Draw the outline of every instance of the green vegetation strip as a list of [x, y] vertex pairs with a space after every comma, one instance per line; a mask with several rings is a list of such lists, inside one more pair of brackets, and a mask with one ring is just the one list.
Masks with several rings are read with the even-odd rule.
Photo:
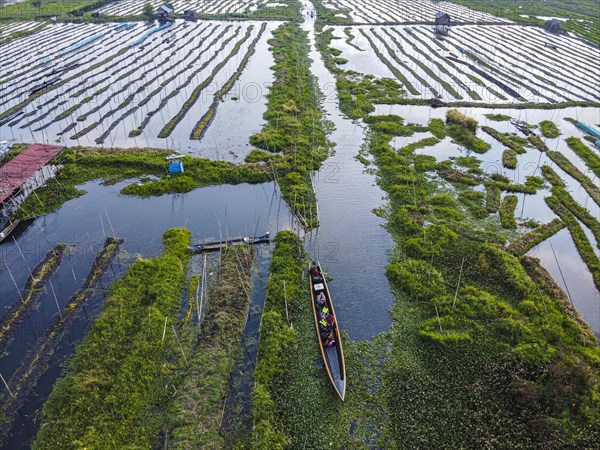
[[518, 154], [522, 154], [526, 153], [525, 145], [526, 146], [530, 145], [527, 139], [514, 135], [506, 133], [502, 133], [498, 131], [493, 128], [486, 126], [482, 126], [481, 129], [488, 134], [498, 141]]
[[596, 287], [600, 290], [600, 260], [596, 255], [593, 248], [588, 239], [587, 236], [575, 217], [565, 206], [563, 206], [559, 199], [553, 195], [544, 199], [548, 205], [560, 218], [564, 222], [568, 228], [574, 243], [580, 256], [591, 272]]
[[[170, 448], [198, 449], [203, 448], [225, 448], [226, 437], [219, 433], [229, 378], [235, 361], [241, 350], [241, 339], [249, 304], [249, 293], [251, 289], [251, 269], [255, 253], [250, 245], [225, 249], [221, 255], [218, 283], [210, 288], [208, 306], [202, 306], [203, 316], [201, 324], [193, 323], [187, 325], [180, 333], [188, 363], [178, 376], [177, 390], [169, 409], [169, 429], [167, 435], [166, 445]], [[197, 315], [196, 303], [197, 287], [196, 281], [191, 288], [188, 298], [189, 310], [192, 314]]]
[[591, 230], [596, 240], [597, 245], [600, 249], [600, 223], [599, 219], [591, 214], [588, 209], [583, 207], [573, 199], [573, 198], [565, 187], [564, 184], [556, 172], [548, 166], [543, 166], [542, 169], [544, 175], [550, 182], [553, 186], [552, 191], [553, 196], [580, 221]]
[[250, 144], [270, 152], [252, 152], [247, 160], [266, 162], [273, 170], [283, 196], [295, 214], [307, 229], [318, 225], [316, 199], [311, 180], [312, 171], [317, 170], [328, 155], [330, 144], [327, 139], [330, 125], [323, 117], [317, 81], [310, 71], [309, 46], [306, 34], [296, 23], [285, 23], [273, 31], [273, 38], [268, 41], [276, 63], [273, 67], [275, 78], [268, 95], [267, 110], [263, 116], [266, 121], [262, 131], [250, 137]]
[[540, 130], [543, 136], [547, 138], [557, 138], [561, 134], [558, 128], [555, 123], [549, 120], [545, 120], [540, 123]]
[[550, 159], [564, 171], [578, 181], [584, 189], [590, 196], [594, 202], [600, 206], [600, 188], [587, 176], [582, 172], [563, 154], [557, 151], [551, 151], [548, 148], [538, 136], [533, 135], [528, 138], [533, 145], [541, 151], [546, 153]]
[[560, 219], [556, 218], [548, 223], [540, 226], [528, 233], [523, 235], [517, 240], [511, 243], [506, 249], [515, 256], [524, 256], [529, 250], [557, 233], [565, 227], [565, 225]]
[[168, 176], [166, 158], [170, 153], [163, 150], [151, 149], [137, 149], [133, 151], [118, 149], [105, 149], [101, 151], [96, 148], [75, 147], [65, 150], [61, 155], [61, 166], [54, 179], [50, 180], [42, 187], [37, 189], [34, 195], [28, 197], [17, 212], [19, 218], [26, 219], [48, 214], [57, 210], [68, 200], [82, 195], [86, 192], [76, 187], [90, 180], [102, 179], [107, 183], [115, 183], [122, 180], [150, 175], [161, 177], [157, 180], [146, 180], [142, 183], [134, 183], [122, 189], [121, 193], [144, 197], [160, 195], [168, 193], [184, 193], [203, 186], [219, 184], [260, 183], [272, 180], [272, 174], [268, 167], [256, 164], [237, 165], [227, 162], [210, 160], [185, 156], [185, 173]]
[[346, 33], [347, 38], [345, 42], [349, 45], [357, 50], [363, 52], [361, 51], [365, 51], [359, 47], [355, 44], [351, 43], [353, 42], [351, 41], [355, 39], [355, 37], [352, 33], [352, 28], [350, 27], [345, 27], [344, 30], [345, 35]]
[[570, 148], [584, 161], [586, 165], [596, 176], [600, 178], [600, 157], [597, 151], [596, 152], [592, 150], [587, 146], [579, 139], [575, 137], [570, 137], [566, 139], [566, 141]]
[[196, 124], [191, 132], [190, 139], [201, 139], [205, 133], [215, 114], [219, 104], [230, 89], [237, 80], [245, 68], [249, 60], [255, 51], [256, 45], [262, 36], [267, 24], [263, 23], [258, 34], [257, 35], [250, 44], [246, 53], [240, 62], [239, 66], [233, 74], [214, 95], [213, 102], [210, 106], [208, 111]]
[[58, 381], [43, 408], [41, 427], [33, 445], [34, 449], [86, 447], [101, 448], [122, 447], [151, 448], [156, 441], [164, 419], [165, 407], [172, 397], [173, 389], [170, 381], [178, 358], [178, 343], [170, 327], [177, 319], [186, 277], [189, 254], [187, 247], [191, 242], [191, 233], [184, 229], [171, 229], [163, 234], [163, 254], [151, 259], [139, 259], [131, 265], [123, 278], [113, 284], [97, 320], [78, 348], [65, 376]]
[[502, 201], [500, 208], [500, 215], [501, 227], [509, 229], [516, 228], [517, 224], [514, 215], [515, 210], [518, 203], [518, 198], [514, 195], [506, 195]]
[[57, 345], [72, 322], [78, 310], [93, 294], [94, 287], [102, 277], [111, 261], [117, 253], [122, 240], [115, 238], [107, 238], [102, 250], [95, 259], [83, 285], [67, 302], [64, 309], [43, 336], [38, 339], [34, 346], [25, 356], [9, 382], [13, 396], [6, 394], [0, 407], [0, 436], [8, 436], [15, 415], [23, 405], [31, 391], [35, 386], [39, 378], [46, 370], [46, 365], [53, 354]]
[[210, 75], [201, 83], [195, 88], [190, 96], [183, 105], [179, 112], [163, 127], [159, 133], [158, 137], [165, 138], [169, 136], [175, 127], [183, 118], [197, 101], [201, 93], [213, 80], [220, 71], [228, 62], [232, 58], [238, 53], [241, 47], [249, 38], [254, 27], [252, 24], [247, 29], [245, 34], [235, 45], [229, 54], [220, 62], [214, 67]]
[[41, 294], [43, 286], [59, 267], [66, 249], [65, 244], [59, 244], [49, 251], [45, 258], [38, 264], [27, 279], [23, 293], [19, 293], [19, 298], [4, 314], [0, 320], [0, 357], [7, 347], [18, 326], [34, 305]]
[[[4, 35], [2, 39], [0, 39], [0, 45], [6, 45], [14, 40], [26, 37], [34, 34], [40, 31], [48, 25], [48, 23], [41, 22], [37, 27], [30, 29], [17, 31], [6, 35], [2, 33]], [[8, 81], [13, 77], [6, 79], [2, 80], [2, 84]]]
[[517, 166], [517, 154], [514, 150], [508, 149], [507, 149], [503, 151], [502, 156], [502, 160], [503, 166], [509, 169], [515, 169]]
[[468, 117], [456, 109], [451, 109], [446, 113], [447, 134], [453, 138], [453, 142], [463, 146], [468, 149], [481, 154], [486, 153], [492, 146], [475, 135], [478, 127], [478, 123], [475, 119]]
[[483, 115], [492, 121], [510, 121], [511, 117], [511, 116], [503, 114], [499, 114], [489, 113]]

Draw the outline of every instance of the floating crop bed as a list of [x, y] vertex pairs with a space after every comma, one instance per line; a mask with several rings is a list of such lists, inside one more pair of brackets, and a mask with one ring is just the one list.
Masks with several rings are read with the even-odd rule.
[[13, 23], [1, 24], [0, 27], [0, 44], [1, 44], [19, 36], [26, 35], [44, 27], [45, 25], [44, 23], [32, 22], [11, 22]]
[[498, 18], [493, 15], [472, 10], [466, 7], [447, 2], [436, 2], [428, 0], [421, 1], [407, 0], [323, 0], [323, 6], [327, 9], [336, 12], [338, 18], [346, 17], [348, 22], [373, 24], [380, 23], [425, 22], [433, 22], [438, 11], [448, 12], [454, 22], [473, 23], [510, 23], [507, 19]]
[[[600, 61], [600, 50], [592, 48], [579, 41], [562, 36], [548, 37], [546, 33], [534, 27], [489, 25], [484, 28], [472, 25], [455, 26], [448, 37], [440, 38], [435, 35], [431, 26], [412, 25], [408, 26], [381, 26], [333, 27], [336, 40], [331, 43], [340, 52], [340, 59], [348, 61], [343, 68], [397, 79], [406, 89], [408, 99], [439, 99], [445, 102], [494, 103], [554, 103], [573, 102], [600, 103], [600, 76], [595, 69]], [[559, 50], [545, 46], [549, 38]]]
[[[170, 3], [173, 7], [176, 13], [182, 13], [186, 10], [193, 10], [200, 14], [218, 15], [235, 14], [239, 14], [256, 11], [258, 8], [267, 7], [275, 2], [268, 0], [209, 0], [205, 1], [201, 0], [177, 0]], [[158, 0], [122, 0], [110, 4], [97, 10], [99, 13], [111, 16], [124, 16], [139, 15], [143, 13], [144, 4], [150, 3], [155, 11], [159, 6], [164, 5], [164, 1]]]
[[[179, 148], [195, 147], [212, 123], [219, 120], [219, 105], [225, 101], [236, 101], [240, 107], [263, 115], [265, 89], [271, 82], [272, 74], [269, 70], [258, 70], [249, 96], [239, 81], [245, 68], [253, 65], [255, 51], [264, 58], [266, 43], [276, 25], [271, 23], [189, 22], [178, 21], [159, 31], [156, 24], [146, 25], [139, 23], [128, 29], [117, 29], [114, 24], [66, 25], [48, 26], [39, 33], [42, 44], [35, 46], [33, 36], [14, 41], [1, 48], [0, 63], [10, 64], [12, 71], [5, 71], [0, 88], [0, 134], [23, 141], [57, 139], [89, 145], [173, 147], [173, 139]], [[248, 122], [244, 145], [256, 129], [256, 118], [248, 117], [240, 119], [239, 124], [243, 131], [244, 119]], [[157, 30], [138, 44], [133, 44], [150, 30]]]

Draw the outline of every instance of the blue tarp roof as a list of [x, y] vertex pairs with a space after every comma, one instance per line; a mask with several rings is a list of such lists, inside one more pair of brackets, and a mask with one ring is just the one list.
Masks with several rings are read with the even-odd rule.
[[168, 14], [173, 13], [174, 11], [174, 10], [165, 5], [164, 5], [160, 7], [159, 6], [159, 10], [162, 10]]

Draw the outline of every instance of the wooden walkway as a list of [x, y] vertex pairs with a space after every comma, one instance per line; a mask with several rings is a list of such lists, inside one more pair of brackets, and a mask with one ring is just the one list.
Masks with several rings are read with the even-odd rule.
[[35, 144], [30, 146], [10, 161], [0, 168], [0, 205], [17, 191], [24, 184], [39, 170], [43, 167], [65, 147], [62, 146], [39, 144]]

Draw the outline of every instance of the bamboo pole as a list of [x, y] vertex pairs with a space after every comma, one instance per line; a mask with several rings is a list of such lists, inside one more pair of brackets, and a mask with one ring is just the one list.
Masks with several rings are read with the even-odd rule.
[[14, 398], [15, 396], [9, 387], [7, 383], [1, 373], [0, 372], [0, 377], [2, 380], [6, 388], [11, 396], [12, 397]]
[[188, 362], [186, 357], [182, 346], [178, 336], [175, 329], [174, 325], [173, 324], [171, 325], [176, 339], [178, 343], [180, 349], [186, 366], [188, 365]]
[[459, 276], [455, 293], [453, 301], [452, 308], [454, 309], [456, 301], [460, 286], [465, 259], [465, 257], [464, 255], [461, 264], [461, 266]]

